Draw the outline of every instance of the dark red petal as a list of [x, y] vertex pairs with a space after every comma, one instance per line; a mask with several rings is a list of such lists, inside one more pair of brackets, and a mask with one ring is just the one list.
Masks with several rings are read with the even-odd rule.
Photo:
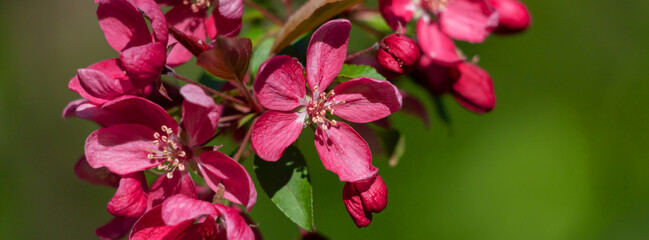
[[168, 38], [169, 34], [168, 29], [168, 24], [163, 14], [161, 9], [158, 5], [154, 0], [129, 0], [134, 6], [148, 16], [151, 21], [151, 27], [153, 31], [156, 41], [161, 43], [164, 46], [166, 46], [168, 42]]
[[447, 65], [453, 65], [461, 62], [464, 60], [457, 53], [455, 45], [451, 39], [447, 35], [442, 32], [438, 23], [427, 16], [423, 16], [417, 23], [417, 38], [422, 52], [430, 57], [435, 61]]
[[147, 200], [148, 196], [147, 191], [148, 190], [146, 181], [143, 172], [138, 172], [122, 176], [119, 182], [119, 186], [112, 199], [108, 202], [107, 207], [108, 212], [115, 216], [135, 217], [139, 217], [144, 213], [147, 208]]
[[315, 31], [311, 39], [307, 50], [306, 65], [306, 74], [309, 87], [313, 90], [317, 85], [319, 92], [323, 92], [336, 77], [342, 68], [347, 55], [347, 46], [352, 23], [345, 19], [335, 19], [327, 22]]
[[493, 84], [491, 79], [487, 72], [478, 66], [467, 62], [466, 62], [457, 66], [457, 70], [459, 73], [459, 77], [453, 85], [453, 94], [458, 102], [468, 109], [478, 113], [485, 113], [491, 111], [495, 106], [496, 100], [493, 88]]
[[[205, 17], [206, 14], [205, 10], [193, 11], [190, 4], [179, 4], [165, 14], [167, 20], [169, 24], [186, 34], [194, 37], [199, 40], [206, 41]], [[180, 44], [177, 44], [169, 53], [167, 60], [167, 65], [174, 67], [178, 66], [186, 62], [193, 57], [192, 53]], [[174, 39], [172, 39], [169, 44], [170, 45], [178, 42]]]
[[228, 240], [254, 240], [255, 236], [252, 230], [248, 224], [243, 217], [239, 215], [237, 211], [229, 207], [219, 204], [212, 205], [217, 209], [223, 218], [225, 223], [226, 235]]
[[135, 223], [129, 236], [129, 240], [151, 240], [174, 239], [186, 229], [193, 224], [193, 220], [186, 221], [174, 226], [166, 225], [162, 218], [162, 205], [159, 205], [149, 210]]
[[243, 11], [243, 4], [242, 0], [222, 0], [215, 2], [219, 5], [217, 7], [216, 5], [212, 14], [207, 20], [207, 31], [210, 39], [215, 39], [217, 34], [222, 35], [229, 37], [234, 37], [238, 35], [241, 28]]
[[223, 153], [215, 151], [209, 151], [200, 155], [198, 161], [200, 170], [207, 184], [213, 191], [217, 192], [219, 183], [223, 184], [225, 188], [225, 198], [235, 203], [244, 205], [248, 211], [253, 207], [256, 202], [257, 194], [253, 181], [248, 173], [242, 165]]
[[184, 98], [182, 113], [183, 116], [182, 121], [189, 139], [189, 143], [186, 145], [191, 147], [201, 145], [208, 141], [215, 133], [218, 125], [218, 121], [221, 113], [220, 108], [215, 103], [213, 99], [202, 89], [196, 85], [191, 84], [187, 84], [180, 89], [180, 93]]
[[336, 101], [345, 101], [345, 103], [334, 106], [334, 114], [346, 120], [353, 122], [364, 123], [374, 121], [385, 117], [401, 109], [402, 103], [402, 97], [398, 88], [388, 81], [383, 80], [379, 80], [363, 77], [364, 78], [353, 79], [342, 83], [334, 88], [335, 95], [334, 97]]
[[454, 81], [450, 75], [451, 67], [445, 66], [437, 63], [433, 61], [433, 59], [425, 55], [422, 55], [418, 64], [416, 74], [416, 81], [423, 85], [427, 87], [430, 92], [436, 95], [440, 95], [451, 91], [451, 87]]
[[166, 174], [164, 174], [157, 179], [151, 186], [151, 189], [149, 193], [148, 204], [148, 208], [154, 207], [160, 204], [170, 197], [175, 195], [180, 194], [187, 196], [191, 198], [197, 198], [197, 192], [193, 181], [190, 174], [185, 171], [175, 170], [173, 173], [173, 178], [168, 178]]
[[276, 161], [280, 159], [285, 149], [297, 140], [303, 128], [306, 115], [306, 112], [283, 112], [271, 110], [262, 114], [252, 127], [253, 127], [251, 138], [251, 146], [260, 157], [267, 161]]
[[351, 217], [357, 227], [364, 227], [368, 226], [371, 222], [372, 218], [372, 213], [364, 210], [362, 201], [360, 195], [355, 188], [352, 183], [347, 182], [343, 189], [343, 201], [347, 210]]
[[97, 121], [104, 126], [110, 126], [118, 124], [140, 124], [148, 127], [159, 132], [162, 126], [166, 126], [177, 132], [178, 125], [176, 121], [167, 112], [167, 111], [158, 105], [144, 98], [135, 96], [122, 96], [104, 104], [101, 109], [101, 117]]
[[320, 128], [316, 129], [315, 140], [316, 149], [326, 169], [330, 170], [338, 175], [341, 181], [361, 181], [369, 178], [373, 176], [377, 173], [378, 169], [372, 166], [372, 157], [367, 143], [348, 125], [342, 122], [338, 122], [335, 126], [331, 126], [326, 132]]
[[122, 175], [144, 170], [159, 165], [158, 161], [147, 158], [148, 153], [147, 149], [158, 149], [153, 143], [153, 135], [155, 131], [145, 126], [137, 124], [120, 124], [100, 129], [90, 134], [86, 141], [85, 148], [85, 154], [89, 164], [94, 168], [106, 167], [112, 172]]
[[120, 52], [128, 48], [146, 44], [151, 42], [151, 37], [146, 23], [143, 17], [137, 9], [126, 0], [100, 0], [97, 11], [100, 26], [104, 32], [106, 39], [111, 47], [117, 51]]
[[198, 217], [204, 215], [215, 216], [219, 215], [213, 205], [208, 202], [203, 201], [191, 198], [181, 194], [171, 197], [162, 203], [162, 208], [161, 215], [163, 220], [165, 224], [170, 225], [174, 225], [179, 224], [187, 220], [194, 220]]
[[100, 239], [105, 240], [109, 240], [120, 239], [128, 234], [131, 229], [137, 220], [139, 218], [133, 218], [117, 216], [113, 218], [110, 222], [96, 229], [96, 234]]
[[379, 0], [379, 10], [384, 19], [390, 27], [394, 30], [398, 30], [399, 26], [405, 27], [412, 18], [416, 10], [416, 7], [412, 0]]
[[483, 0], [455, 0], [450, 2], [445, 11], [441, 12], [439, 15], [439, 19], [442, 31], [452, 38], [455, 39], [475, 43], [483, 41], [498, 24], [498, 14], [493, 7]]
[[85, 181], [93, 184], [102, 185], [113, 187], [118, 187], [119, 185], [120, 176], [111, 172], [106, 168], [92, 168], [88, 163], [85, 156], [79, 159], [74, 168], [74, 172], [77, 177]]
[[295, 59], [284, 55], [271, 58], [262, 64], [254, 83], [254, 90], [259, 101], [263, 106], [269, 109], [281, 111], [289, 111], [301, 105], [305, 105], [305, 98], [306, 92], [304, 74], [304, 70], [301, 64]]
[[130, 48], [122, 52], [118, 63], [126, 73], [129, 78], [134, 89], [142, 89], [154, 81], [159, 79], [166, 60], [166, 47], [161, 43], [155, 42], [148, 44]]

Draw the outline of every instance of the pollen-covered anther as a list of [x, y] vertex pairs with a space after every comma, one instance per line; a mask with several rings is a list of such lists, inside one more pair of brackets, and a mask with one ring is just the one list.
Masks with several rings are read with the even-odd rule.
[[178, 169], [182, 171], [185, 169], [184, 162], [187, 157], [187, 153], [183, 149], [178, 136], [174, 133], [173, 129], [166, 126], [161, 127], [162, 132], [157, 132], [152, 136], [154, 137], [153, 144], [157, 148], [153, 149], [147, 149], [148, 153], [146, 158], [153, 160], [160, 162], [159, 163], [156, 169], [160, 171], [167, 171], [167, 177], [172, 178], [173, 176], [172, 172]]
[[334, 113], [334, 106], [340, 105], [346, 103], [343, 101], [338, 101], [334, 98], [335, 94], [333, 90], [327, 93], [316, 93], [317, 87], [314, 91], [314, 95], [317, 94], [318, 98], [308, 101], [306, 108], [307, 112], [310, 116], [311, 122], [315, 124], [318, 127], [324, 130], [328, 130], [330, 126], [336, 126], [337, 122], [334, 120], [329, 120], [327, 117], [327, 113], [332, 116]]

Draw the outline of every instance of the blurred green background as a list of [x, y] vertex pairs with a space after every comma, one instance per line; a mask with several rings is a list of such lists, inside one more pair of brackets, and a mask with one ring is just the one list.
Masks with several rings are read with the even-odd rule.
[[[525, 0], [533, 15], [533, 26], [525, 34], [508, 37], [492, 36], [484, 44], [462, 47], [480, 55], [482, 65], [494, 79], [498, 102], [496, 110], [481, 117], [463, 109], [450, 98], [445, 98], [453, 123], [451, 130], [444, 126], [438, 117], [434, 117], [431, 130], [410, 115], [396, 114], [394, 123], [403, 130], [408, 143], [406, 152], [396, 169], [389, 167], [384, 157], [373, 160], [389, 187], [389, 205], [368, 228], [357, 229], [346, 212], [342, 200], [342, 183], [319, 163], [309, 134], [303, 135], [300, 144], [311, 167], [317, 230], [334, 239], [649, 239], [649, 219], [649, 83], [647, 73], [649, 66], [649, 20], [649, 1]], [[118, 56], [107, 44], [97, 22], [93, 0], [64, 1], [0, 1], [0, 209], [0, 239], [95, 239], [94, 229], [111, 219], [104, 207], [114, 191], [109, 188], [90, 185], [77, 179], [71, 169], [83, 150], [84, 140], [97, 126], [78, 119], [61, 120], [62, 107], [79, 96], [67, 89], [67, 83], [77, 70], [102, 59]], [[291, 239], [298, 235], [297, 228], [275, 208], [258, 186], [259, 200], [251, 214], [267, 239]], [[429, 110], [433, 110], [430, 99], [423, 90], [415, 90], [416, 95], [424, 97]], [[352, 43], [352, 48], [361, 49], [362, 44]]]

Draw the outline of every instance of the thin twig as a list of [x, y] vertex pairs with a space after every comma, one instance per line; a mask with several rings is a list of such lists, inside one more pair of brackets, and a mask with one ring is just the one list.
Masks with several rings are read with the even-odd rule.
[[281, 26], [283, 26], [285, 22], [278, 17], [264, 8], [254, 3], [249, 0], [243, 0], [243, 3], [248, 6], [258, 11], [267, 18], [271, 21]]
[[371, 47], [368, 48], [350, 55], [346, 57], [345, 61], [347, 61], [356, 57], [363, 54], [368, 53], [368, 52], [377, 50], [379, 48], [379, 44], [378, 43], [374, 43]]
[[235, 154], [233, 158], [234, 160], [238, 162], [240, 157], [243, 152], [243, 151], [248, 144], [252, 131], [254, 125], [258, 119], [258, 117], [254, 118], [256, 119], [253, 119], [252, 123], [246, 134], [239, 148]]
[[204, 85], [187, 78], [181, 75], [180, 75], [174, 71], [169, 71], [168, 74], [169, 75], [173, 77], [191, 84], [194, 84], [211, 93], [223, 98], [231, 101], [234, 103], [245, 106], [247, 105], [246, 103], [240, 100], [223, 93], [210, 88]]
[[225, 122], [234, 121], [232, 120], [237, 120], [246, 116], [248, 114], [235, 114], [237, 115], [232, 115], [219, 118], [218, 122], [220, 123]]

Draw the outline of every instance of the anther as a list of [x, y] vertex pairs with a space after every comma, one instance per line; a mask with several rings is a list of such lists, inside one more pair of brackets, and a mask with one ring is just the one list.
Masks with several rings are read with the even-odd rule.
[[172, 179], [173, 177], [173, 172], [168, 172], [166, 175], [168, 179]]
[[160, 133], [156, 132], [154, 134], [154, 138], [156, 139], [160, 138], [161, 134], [160, 136]]

